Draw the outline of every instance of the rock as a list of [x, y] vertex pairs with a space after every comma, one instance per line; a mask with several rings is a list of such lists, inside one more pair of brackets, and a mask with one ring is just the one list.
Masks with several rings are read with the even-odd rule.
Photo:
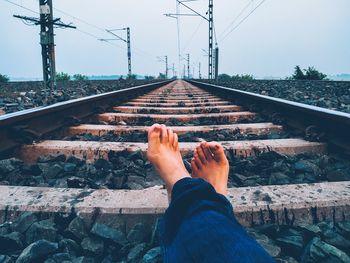
[[94, 237], [87, 237], [82, 240], [81, 245], [82, 248], [85, 252], [99, 256], [100, 256], [103, 254], [104, 248], [104, 243], [102, 240], [102, 239]]
[[111, 241], [120, 246], [122, 246], [126, 244], [127, 242], [125, 235], [120, 231], [116, 229], [109, 227], [108, 226], [103, 224], [95, 223], [92, 228], [90, 232], [95, 235], [109, 241]]
[[64, 171], [61, 165], [57, 164], [55, 164], [50, 167], [50, 168], [46, 173], [46, 175], [45, 173], [46, 178], [53, 179], [59, 178], [57, 177]]
[[108, 161], [104, 159], [98, 159], [94, 164], [95, 168], [99, 170], [106, 171], [110, 171], [112, 168], [112, 164]]
[[141, 243], [132, 248], [129, 252], [127, 256], [128, 263], [129, 262], [138, 262], [138, 261], [146, 251], [147, 247], [147, 244], [145, 243]]
[[143, 256], [143, 258], [141, 262], [144, 263], [156, 263], [161, 262], [162, 258], [161, 252], [161, 248], [160, 247], [156, 247], [151, 249]]
[[86, 227], [84, 221], [79, 217], [75, 217], [70, 223], [66, 231], [69, 235], [76, 239], [81, 240], [85, 237], [87, 236], [87, 232]]
[[0, 245], [1, 243], [0, 249], [0, 253], [4, 253], [13, 251], [21, 249], [23, 247], [23, 243], [22, 242], [23, 236], [21, 233], [17, 232], [13, 232], [8, 234], [2, 235], [0, 235]]
[[337, 262], [346, 263], [350, 262], [350, 257], [344, 252], [335, 247], [324, 242], [320, 240], [321, 239], [317, 237], [313, 239], [312, 239], [307, 246], [301, 258], [301, 262], [303, 263], [324, 262]]
[[72, 261], [72, 263], [93, 263], [97, 262], [92, 258], [83, 256], [82, 257], [74, 258]]
[[292, 257], [298, 259], [300, 256], [302, 252], [304, 244], [302, 235], [299, 232], [292, 229], [289, 229], [279, 234], [281, 235], [276, 239], [277, 244], [282, 248], [283, 252]]
[[281, 185], [285, 184], [289, 184], [290, 182], [290, 178], [285, 174], [278, 172], [276, 173], [271, 174], [270, 178], [269, 179], [269, 183], [270, 185], [281, 184]]
[[317, 236], [320, 236], [322, 232], [320, 228], [316, 225], [312, 225], [302, 224], [303, 225], [299, 225], [298, 228], [299, 229], [302, 231], [304, 237], [308, 239], [309, 240]]
[[9, 256], [5, 255], [0, 255], [0, 263], [13, 263], [14, 262]]
[[11, 231], [11, 223], [7, 222], [6, 222], [0, 225], [0, 235], [5, 235], [10, 233]]
[[31, 263], [43, 261], [48, 255], [52, 254], [57, 251], [58, 247], [58, 244], [56, 243], [49, 242], [45, 240], [39, 240], [35, 242], [34, 242], [24, 249], [18, 258], [16, 262], [17, 263]]
[[323, 241], [340, 249], [346, 251], [350, 251], [350, 241], [346, 239], [341, 235], [335, 232], [336, 229], [334, 228], [334, 229], [330, 230], [332, 229], [327, 230], [322, 233], [323, 235]]
[[71, 257], [75, 257], [79, 254], [80, 250], [80, 248], [79, 246], [74, 240], [70, 239], [62, 239], [58, 244], [60, 251], [65, 252], [63, 253], [68, 253]]
[[18, 232], [23, 233], [28, 230], [29, 227], [38, 220], [35, 214], [31, 212], [25, 212], [20, 215], [20, 216], [16, 218], [11, 226], [11, 227], [13, 230]]
[[256, 233], [257, 232], [250, 231], [249, 233], [272, 257], [278, 257], [281, 253], [281, 248], [277, 246], [274, 242], [265, 235]]
[[331, 182], [343, 181], [347, 181], [350, 180], [350, 176], [348, 171], [344, 170], [331, 170], [326, 173], [326, 178]]
[[53, 242], [56, 241], [57, 235], [57, 230], [53, 221], [49, 219], [48, 220], [44, 220], [42, 221], [36, 222], [30, 226], [26, 233], [26, 240], [27, 244], [29, 244], [35, 241], [43, 239]]
[[77, 167], [77, 164], [73, 163], [65, 163], [63, 169], [65, 173], [70, 173], [68, 174], [74, 173]]
[[51, 259], [55, 262], [57, 263], [66, 262], [71, 262], [71, 258], [69, 254], [67, 253], [58, 253], [53, 255], [49, 258]]
[[339, 230], [340, 234], [347, 238], [348, 239], [350, 239], [350, 221], [346, 221], [348, 222], [338, 222], [337, 225], [337, 229]]
[[67, 183], [67, 184], [69, 188], [83, 188], [88, 184], [86, 180], [83, 178], [73, 176], [66, 179]]
[[12, 163], [12, 159], [6, 159], [4, 160], [0, 160], [0, 175], [5, 175], [15, 170], [16, 168], [14, 164]]
[[144, 242], [147, 237], [149, 233], [149, 232], [144, 224], [140, 223], [138, 224], [136, 224], [129, 232], [127, 236], [128, 241], [131, 243], [140, 243]]

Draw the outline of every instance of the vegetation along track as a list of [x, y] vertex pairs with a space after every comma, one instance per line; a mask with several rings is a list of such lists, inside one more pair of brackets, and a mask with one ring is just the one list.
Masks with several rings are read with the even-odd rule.
[[349, 152], [349, 141], [350, 115], [301, 104], [193, 81], [179, 81], [155, 83], [61, 103], [44, 108], [8, 114], [0, 117], [0, 149], [2, 156], [0, 163], [0, 223], [13, 219], [25, 211], [38, 213], [43, 217], [55, 214], [76, 214], [92, 222], [100, 222], [129, 231], [140, 221], [150, 227], [168, 205], [166, 193], [161, 182], [145, 157], [147, 127], [156, 122], [168, 124], [179, 134], [181, 151], [186, 165], [190, 171], [189, 160], [198, 142], [202, 140], [218, 140], [223, 144], [231, 165], [229, 199], [234, 206], [237, 219], [245, 226], [250, 227], [271, 224], [296, 226], [324, 221], [338, 222], [350, 220], [350, 165], [347, 159]]

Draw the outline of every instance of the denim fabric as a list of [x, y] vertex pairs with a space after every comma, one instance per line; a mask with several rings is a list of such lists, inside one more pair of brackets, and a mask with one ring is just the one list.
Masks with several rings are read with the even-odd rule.
[[174, 262], [179, 263], [194, 262], [202, 263], [250, 262], [275, 262], [256, 241], [251, 238], [237, 221], [233, 213], [233, 209], [229, 201], [223, 195], [216, 193], [215, 189], [208, 183], [201, 179], [185, 178], [178, 181], [173, 188], [172, 193], [172, 200], [165, 214], [160, 223], [160, 240], [163, 252], [163, 258], [165, 263], [170, 263]]

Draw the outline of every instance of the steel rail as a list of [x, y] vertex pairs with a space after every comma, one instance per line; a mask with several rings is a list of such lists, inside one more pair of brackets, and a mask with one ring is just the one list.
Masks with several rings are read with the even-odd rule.
[[322, 136], [329, 144], [329, 149], [336, 151], [342, 150], [345, 154], [350, 155], [350, 114], [342, 112], [319, 107], [268, 96], [226, 87], [195, 81], [188, 80], [190, 83], [226, 99], [240, 103], [240, 105], [253, 105], [258, 108], [259, 113], [270, 115], [277, 113], [281, 115], [288, 126], [304, 131], [307, 129], [312, 127], [315, 132], [319, 134], [325, 134]]
[[103, 111], [110, 107], [160, 87], [169, 83], [171, 81], [164, 81], [153, 83], [119, 90], [91, 96], [71, 100], [58, 103], [49, 106], [30, 109], [7, 114], [0, 116], [0, 158], [13, 153], [14, 148], [24, 143], [28, 143], [32, 139], [38, 139], [43, 135], [67, 125], [73, 125], [78, 123], [82, 119]]

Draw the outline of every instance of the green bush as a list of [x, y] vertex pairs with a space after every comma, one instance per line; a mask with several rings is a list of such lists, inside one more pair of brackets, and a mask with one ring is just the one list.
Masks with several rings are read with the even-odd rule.
[[60, 73], [56, 73], [56, 81], [69, 81], [71, 78], [72, 77], [68, 74], [63, 72], [58, 72]]
[[0, 74], [0, 82], [8, 82], [9, 81], [9, 77], [6, 75], [4, 75]]
[[238, 75], [234, 75], [230, 78], [233, 80], [254, 80], [254, 76], [249, 74], [241, 74], [243, 75], [236, 74]]
[[79, 81], [89, 80], [88, 79], [88, 77], [84, 75], [80, 74], [75, 74], [74, 76], [73, 74], [73, 79]]
[[313, 67], [308, 67], [308, 69], [303, 69], [303, 70], [297, 65], [294, 69], [294, 73], [291, 78], [287, 78], [287, 79], [298, 80], [327, 80], [327, 75], [323, 73], [320, 72]]

